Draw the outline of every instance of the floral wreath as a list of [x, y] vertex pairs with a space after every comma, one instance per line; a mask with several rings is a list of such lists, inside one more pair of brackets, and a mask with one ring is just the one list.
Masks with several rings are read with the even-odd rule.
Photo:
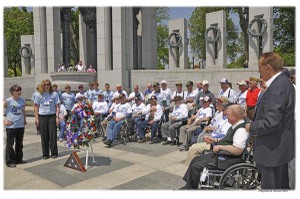
[[[180, 46], [182, 40], [182, 36], [177, 32], [172, 32], [169, 36], [168, 43], [170, 47], [179, 47], [179, 44]], [[175, 36], [176, 42], [177, 43], [172, 42], [171, 39], [172, 36]]]
[[[257, 17], [255, 18], [250, 22], [248, 26], [248, 30], [247, 30], [249, 35], [253, 37], [258, 37], [262, 36], [265, 32], [268, 26], [268, 25], [265, 19], [263, 18], [259, 18]], [[261, 22], [262, 24], [262, 28], [260, 32], [256, 33], [255, 33], [252, 31], [251, 30], [252, 25], [256, 22], [258, 22], [256, 23]]]
[[87, 104], [81, 103], [83, 104], [76, 104], [74, 110], [66, 123], [67, 123], [66, 135], [67, 141], [66, 140], [66, 145], [69, 149], [72, 145], [74, 148], [78, 148], [81, 146], [89, 146], [89, 142], [94, 139], [94, 135], [97, 129], [95, 125], [95, 118], [91, 103], [85, 103]]
[[[205, 40], [209, 43], [217, 43], [218, 41], [221, 37], [221, 32], [219, 27], [215, 26], [212, 26], [208, 27], [205, 31]], [[211, 37], [208, 37], [208, 33], [210, 30], [214, 30], [218, 33], [217, 34], [213, 40]]]

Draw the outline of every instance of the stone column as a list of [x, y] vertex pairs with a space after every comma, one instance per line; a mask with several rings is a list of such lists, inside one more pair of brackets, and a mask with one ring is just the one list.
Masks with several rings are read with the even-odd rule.
[[[61, 56], [62, 58], [61, 49], [62, 51], [61, 44], [61, 36], [60, 31], [61, 33], [60, 12], [60, 8], [58, 7], [48, 7], [46, 8], [47, 22], [47, 43], [48, 61], [48, 65], [49, 65], [48, 69], [48, 73], [55, 72], [56, 70], [57, 64], [62, 63]], [[68, 50], [69, 62], [66, 63], [70, 63], [70, 47]], [[69, 32], [69, 47], [70, 45], [70, 30]]]
[[4, 43], [4, 72], [3, 70], [4, 74], [4, 77], [8, 77], [8, 64], [7, 49], [5, 37], [3, 37]]
[[82, 18], [83, 16], [83, 20], [90, 32], [90, 36], [88, 41], [87, 39], [86, 41], [89, 45], [89, 49], [90, 59], [88, 59], [86, 65], [92, 64], [93, 66], [97, 67], [97, 39], [96, 20], [96, 7], [81, 7], [79, 8]]
[[30, 69], [34, 68], [34, 58], [35, 54], [34, 49], [34, 36], [32, 35], [22, 35], [21, 38], [21, 45], [20, 47], [26, 46], [30, 48], [31, 50], [31, 55], [28, 57], [27, 58], [29, 52], [27, 49], [23, 49], [21, 53], [27, 57], [22, 57], [21, 58], [22, 72], [22, 76], [24, 76], [33, 75], [33, 71]]
[[[177, 61], [179, 61], [179, 68], [182, 69], [187, 69], [188, 67], [188, 48], [187, 29], [187, 20], [185, 19], [177, 19], [173, 20], [169, 20], [169, 35], [174, 32], [175, 32], [179, 33], [182, 39], [178, 47], [169, 47], [169, 68], [172, 69], [176, 69], [177, 67]], [[177, 43], [176, 39], [173, 35], [171, 38], [172, 42]]]
[[47, 52], [47, 30], [46, 25], [47, 27], [46, 18], [46, 8], [44, 7], [33, 7], [34, 34], [35, 54], [35, 74], [37, 75], [42, 74], [46, 74], [48, 73]]
[[[263, 39], [262, 40], [262, 53], [267, 52], [273, 52], [274, 49], [273, 44], [273, 28], [272, 30], [273, 24], [273, 7], [250, 7], [249, 10], [249, 23], [256, 17], [261, 17], [266, 20], [267, 24], [267, 28], [265, 32], [262, 36], [261, 38], [259, 37], [253, 37], [249, 35], [249, 59], [248, 68], [255, 69], [259, 68], [258, 67], [258, 60], [260, 55], [259, 52], [259, 39]], [[252, 32], [257, 33], [259, 32], [259, 28], [257, 23], [256, 22], [252, 24], [251, 30]]]
[[136, 7], [134, 7], [133, 10], [133, 69], [138, 69], [138, 37], [137, 32], [139, 24], [139, 22], [137, 16], [139, 14], [140, 8]]
[[141, 19], [142, 15], [140, 11], [139, 14], [136, 16], [138, 21], [139, 21], [139, 25], [137, 31], [137, 37], [138, 53], [138, 69], [142, 69], [142, 27], [141, 29], [142, 25], [142, 17]]
[[97, 72], [99, 75], [102, 71], [107, 70], [111, 70], [113, 69], [112, 62], [112, 8], [110, 7], [97, 7], [97, 60], [97, 65], [98, 63], [97, 70], [98, 68]]
[[[70, 51], [70, 32], [71, 14], [71, 8], [69, 7], [63, 7], [62, 10], [62, 20], [63, 38], [63, 63], [67, 64], [65, 65], [67, 66], [69, 65], [71, 60]], [[57, 66], [57, 63], [56, 64]]]
[[141, 8], [142, 18], [142, 67], [146, 69], [156, 69], [157, 67], [157, 38], [156, 13], [156, 9], [153, 7], [143, 7]]
[[[216, 67], [221, 69], [226, 68], [227, 64], [227, 58], [226, 37], [227, 30], [226, 25], [226, 13], [223, 11], [216, 11], [218, 12], [207, 13], [206, 16], [206, 29], [210, 27], [211, 26], [216, 26], [220, 29], [221, 33], [221, 36], [217, 43], [210, 43], [206, 41], [206, 64], [207, 68], [209, 68]], [[211, 29], [208, 33], [208, 37], [212, 38], [210, 39], [215, 39], [217, 32], [213, 33], [215, 32]]]
[[[84, 23], [83, 18], [80, 13], [79, 18], [79, 60], [82, 60], [85, 65], [86, 65], [88, 58], [89, 55], [88, 50], [88, 46], [87, 41], [86, 43], [88, 37], [86, 36], [90, 33], [87, 30], [86, 24]], [[75, 64], [77, 64], [76, 62]]]

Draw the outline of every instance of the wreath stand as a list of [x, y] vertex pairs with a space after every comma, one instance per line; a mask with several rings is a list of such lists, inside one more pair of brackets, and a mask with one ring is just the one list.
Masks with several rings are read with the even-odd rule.
[[89, 153], [89, 149], [91, 149], [92, 156], [93, 160], [92, 162], [94, 163], [98, 161], [95, 161], [93, 150], [92, 144], [91, 141], [87, 147], [86, 154], [86, 155], [85, 169], [88, 169], [88, 161]]

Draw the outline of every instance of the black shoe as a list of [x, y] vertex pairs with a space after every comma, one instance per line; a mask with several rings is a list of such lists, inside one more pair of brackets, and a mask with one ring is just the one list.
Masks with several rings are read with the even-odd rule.
[[54, 155], [50, 157], [54, 158], [53, 159], [57, 158], [57, 155]]
[[171, 146], [176, 145], [176, 140], [172, 140], [170, 143]]
[[107, 137], [105, 135], [102, 139], [102, 141], [106, 141], [107, 139]]
[[14, 168], [17, 166], [13, 163], [10, 164], [8, 164], [7, 167]]
[[21, 160], [23, 161], [18, 161], [15, 163], [20, 164], [24, 164], [28, 162], [26, 161], [25, 161]]
[[49, 156], [43, 156], [44, 161], [45, 160], [49, 158]]
[[108, 139], [104, 142], [102, 142], [110, 147], [112, 143], [113, 142], [109, 139]]
[[165, 141], [161, 144], [163, 145], [167, 145], [171, 143], [171, 141], [167, 141], [169, 140]]
[[145, 142], [145, 138], [142, 138], [138, 140], [138, 143], [144, 143]]

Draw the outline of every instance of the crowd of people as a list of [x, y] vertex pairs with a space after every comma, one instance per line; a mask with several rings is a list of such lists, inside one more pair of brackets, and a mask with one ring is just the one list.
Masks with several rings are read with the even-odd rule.
[[[90, 103], [97, 118], [97, 126], [101, 126], [105, 130], [105, 134], [101, 141], [108, 147], [112, 147], [126, 118], [132, 118], [133, 133], [138, 143], [148, 142], [146, 128], [150, 129], [149, 143], [154, 144], [154, 137], [158, 137], [164, 145], [177, 145], [179, 151], [188, 151], [186, 165], [189, 166], [183, 179], [188, 183], [182, 189], [197, 189], [201, 171], [208, 166], [212, 155], [203, 155], [204, 151], [210, 150], [214, 153], [223, 150], [236, 155], [234, 158], [219, 164], [217, 168], [227, 168], [241, 160], [241, 155], [245, 148], [248, 137], [253, 137], [254, 160], [262, 176], [262, 188], [289, 189], [288, 164], [295, 156], [295, 122], [294, 118], [295, 104], [295, 86], [283, 70], [283, 63], [281, 57], [275, 53], [264, 53], [259, 60], [259, 66], [260, 78], [251, 77], [247, 80], [242, 79], [235, 83], [239, 86], [239, 92], [233, 90], [227, 78], [223, 78], [219, 81], [220, 85], [220, 91], [214, 94], [209, 89], [209, 82], [205, 80], [197, 82], [194, 89], [194, 82], [189, 80], [185, 84], [185, 90], [182, 82], [176, 83], [176, 90], [172, 92], [169, 88], [165, 80], [147, 84], [147, 88], [144, 92], [140, 91], [138, 85], [133, 85], [133, 91], [128, 95], [121, 85], [116, 85], [116, 91], [111, 91], [109, 82], [104, 85], [104, 90], [100, 90], [98, 82], [89, 82], [89, 88], [84, 92], [83, 85], [78, 85], [79, 93], [70, 93], [71, 87], [66, 84], [64, 92], [59, 91], [56, 84], [52, 85], [50, 80], [43, 80], [32, 97], [34, 103], [35, 119], [37, 130], [41, 137], [43, 159], [54, 158], [58, 157], [57, 141], [65, 141], [65, 122], [74, 111], [75, 103]], [[7, 130], [6, 165], [13, 168], [16, 163], [22, 162], [22, 142], [26, 120], [23, 99], [19, 98], [21, 87], [15, 86], [11, 88], [12, 97], [6, 100], [4, 104], [7, 112], [7, 119], [4, 123]], [[19, 136], [16, 140], [16, 153], [12, 150], [13, 138]], [[76, 69], [80, 71], [84, 70], [81, 61]], [[59, 135], [57, 135], [57, 126], [59, 126]]]
[[57, 69], [56, 67], [56, 72], [71, 72], [75, 71], [82, 72], [96, 72], [96, 71], [92, 64], [89, 65], [88, 68], [84, 65], [82, 61], [80, 60], [77, 65], [73, 66], [69, 65], [68, 66], [64, 64], [58, 64]]

